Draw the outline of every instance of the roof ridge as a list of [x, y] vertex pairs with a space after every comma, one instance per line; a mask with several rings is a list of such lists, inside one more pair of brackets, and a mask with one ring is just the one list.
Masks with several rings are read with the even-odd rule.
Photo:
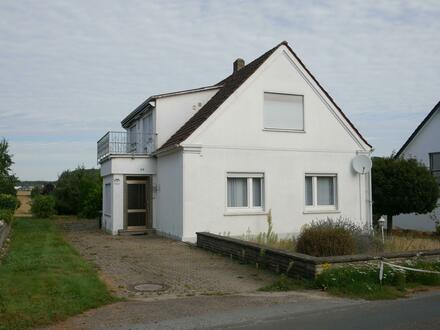
[[[288, 46], [288, 45], [287, 41], [283, 41], [277, 45], [260, 56], [256, 58], [252, 61], [244, 66], [244, 67], [239, 70], [241, 70], [251, 65], [255, 62], [259, 60], [261, 58], [265, 56], [269, 53], [271, 53], [275, 51], [276, 49], [282, 45], [284, 45]], [[213, 86], [221, 85], [229, 78], [238, 72], [239, 71], [231, 73], [229, 76], [228, 76]]]

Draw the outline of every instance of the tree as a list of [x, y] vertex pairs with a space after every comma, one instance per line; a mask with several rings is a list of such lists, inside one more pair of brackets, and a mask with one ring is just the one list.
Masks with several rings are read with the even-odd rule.
[[[98, 212], [101, 208], [101, 200], [102, 202], [101, 190], [102, 180], [98, 169], [86, 169], [82, 166], [72, 171], [68, 170], [64, 171], [59, 177], [53, 193], [55, 198], [55, 206], [59, 214], [69, 214], [82, 215], [90, 217]], [[96, 213], [94, 210], [96, 207]]]
[[373, 195], [373, 213], [378, 214], [382, 214], [387, 216], [387, 232], [391, 233], [393, 216], [404, 213], [413, 213], [424, 214], [432, 211], [436, 206], [439, 195], [439, 188], [436, 180], [425, 166], [414, 159], [409, 159], [389, 157], [383, 158], [377, 157], [373, 159], [372, 175]]
[[9, 145], [6, 139], [0, 139], [0, 193], [16, 195], [15, 186], [18, 182], [18, 180], [11, 172], [11, 166], [14, 164], [12, 160], [12, 156], [9, 150]]

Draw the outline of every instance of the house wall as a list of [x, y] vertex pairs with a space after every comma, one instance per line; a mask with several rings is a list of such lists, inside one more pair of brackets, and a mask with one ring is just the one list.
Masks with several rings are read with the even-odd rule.
[[197, 92], [160, 98], [156, 99], [156, 118], [157, 146], [158, 148], [165, 142], [188, 120], [219, 90], [217, 89]]
[[[107, 232], [116, 235], [119, 229], [123, 229], [124, 209], [124, 176], [119, 174], [115, 174], [113, 175], [108, 175], [103, 177], [103, 205], [102, 224], [102, 228]], [[111, 184], [111, 198], [112, 199], [108, 200], [105, 195], [105, 188], [106, 184]], [[110, 205], [109, 209], [111, 210], [110, 213], [105, 212], [106, 209], [106, 205]]]
[[[415, 158], [424, 164], [429, 168], [429, 153], [440, 152], [440, 111], [437, 111], [417, 134], [416, 136], [406, 148], [402, 154], [403, 157], [408, 158]], [[397, 228], [412, 229], [426, 231], [435, 231], [435, 225], [429, 214], [415, 215], [417, 214], [403, 214], [393, 218], [393, 227]], [[434, 211], [440, 217], [440, 199], [438, 203], [439, 207]]]
[[[249, 79], [201, 126], [182, 145], [189, 149], [201, 145], [200, 154], [191, 150], [183, 154], [184, 240], [194, 240], [196, 231], [209, 231], [213, 233], [227, 233], [231, 235], [241, 235], [250, 231], [253, 235], [267, 230], [266, 214], [228, 214], [226, 207], [226, 172], [263, 172], [265, 176], [265, 211], [272, 210], [274, 229], [278, 234], [287, 234], [298, 233], [302, 225], [314, 219], [343, 216], [360, 223], [371, 221], [369, 191], [369, 175], [360, 176], [352, 170], [351, 160], [359, 153], [369, 154], [370, 148], [356, 137], [338, 113], [329, 105], [293, 59], [281, 49], [273, 56]], [[304, 132], [277, 131], [263, 129], [263, 118], [264, 92], [272, 92], [304, 95], [304, 107], [305, 127]], [[329, 173], [338, 175], [338, 212], [305, 212], [304, 207], [305, 173]]]
[[[274, 231], [282, 236], [298, 233], [303, 225], [315, 219], [345, 217], [363, 225], [369, 216], [368, 185], [369, 177], [355, 173], [351, 167], [351, 161], [356, 153], [337, 153], [261, 150], [243, 150], [203, 148], [200, 154], [184, 153], [184, 234], [184, 240], [193, 241], [197, 231], [205, 231], [217, 234], [228, 234], [232, 236], [240, 236], [248, 233], [253, 235], [267, 231], [267, 211], [271, 209]], [[229, 212], [226, 206], [226, 172], [253, 172], [264, 173], [265, 187], [265, 205], [263, 213], [249, 213]], [[336, 173], [338, 177], [338, 211], [312, 212], [305, 210], [305, 173]]]
[[158, 232], [175, 238], [181, 239], [183, 234], [183, 198], [182, 153], [180, 152], [176, 152], [171, 154], [158, 158], [157, 186], [156, 199], [157, 202], [155, 228]]

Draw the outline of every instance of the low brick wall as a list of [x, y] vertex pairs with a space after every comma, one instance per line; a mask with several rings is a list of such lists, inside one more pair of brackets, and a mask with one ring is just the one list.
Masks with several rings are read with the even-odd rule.
[[298, 253], [264, 247], [259, 244], [229, 237], [222, 236], [204, 232], [197, 232], [197, 246], [201, 248], [249, 263], [255, 264], [259, 267], [264, 267], [276, 272], [295, 277], [299, 276], [305, 278], [315, 278], [323, 269], [324, 265], [334, 267], [338, 267], [351, 264], [361, 264], [379, 260], [383, 258], [397, 262], [414, 258], [436, 259], [440, 259], [440, 250], [431, 250], [412, 252], [386, 253], [379, 256], [365, 255], [356, 255], [329, 257], [316, 257]]

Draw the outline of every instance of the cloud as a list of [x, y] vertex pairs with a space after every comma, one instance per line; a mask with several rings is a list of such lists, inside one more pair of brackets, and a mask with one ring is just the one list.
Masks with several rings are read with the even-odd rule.
[[[118, 130], [120, 120], [151, 94], [212, 84], [231, 72], [233, 58], [242, 57], [249, 61], [283, 40], [287, 40], [310, 69], [367, 138], [372, 140], [378, 154], [388, 154], [399, 147], [437, 101], [440, 82], [440, 42], [438, 37], [440, 8], [438, 1], [387, 1], [381, 2], [359, 1], [194, 1], [1, 1], [0, 9], [0, 135], [8, 138], [17, 154], [15, 170], [22, 179], [41, 178], [54, 179], [59, 171], [72, 166], [72, 159], [60, 153], [64, 147], [77, 146], [75, 159], [88, 164], [94, 163], [96, 140], [108, 130]], [[35, 143], [45, 143], [44, 155], [53, 161], [38, 169], [42, 145], [24, 149], [24, 144], [31, 146]]]

